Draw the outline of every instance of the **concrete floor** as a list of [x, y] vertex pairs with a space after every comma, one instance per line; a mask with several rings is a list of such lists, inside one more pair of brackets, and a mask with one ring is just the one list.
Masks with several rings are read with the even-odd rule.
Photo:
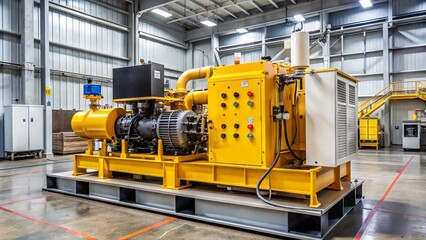
[[[182, 219], [175, 219], [170, 216], [138, 210], [47, 192], [42, 192], [41, 188], [45, 185], [45, 173], [67, 171], [72, 169], [71, 156], [66, 156], [54, 160], [38, 159], [34, 160], [0, 161], [0, 239], [129, 239], [196, 239], [271, 239], [275, 237], [260, 235], [255, 233]], [[426, 239], [426, 154], [413, 152], [405, 153], [396, 148], [378, 151], [361, 150], [357, 159], [352, 162], [353, 178], [365, 180], [364, 189], [365, 199], [357, 206], [359, 214], [352, 211], [344, 221], [335, 228], [328, 238], [337, 239]]]

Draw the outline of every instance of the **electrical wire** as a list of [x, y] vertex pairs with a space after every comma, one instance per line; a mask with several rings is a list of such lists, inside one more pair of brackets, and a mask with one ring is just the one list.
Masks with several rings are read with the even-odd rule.
[[302, 207], [296, 207], [280, 204], [267, 199], [262, 196], [260, 192], [260, 187], [266, 177], [270, 175], [271, 172], [276, 165], [278, 161], [280, 158], [281, 148], [282, 128], [281, 122], [280, 120], [278, 127], [278, 143], [277, 152], [276, 154], [273, 162], [266, 172], [265, 172], [259, 180], [256, 186], [256, 194], [259, 199], [265, 203], [270, 205], [273, 206], [285, 209], [301, 210], [314, 212], [312, 211], [316, 211], [310, 208]]
[[284, 136], [288, 149], [293, 156], [298, 160], [303, 162], [305, 160], [296, 155], [291, 147], [291, 145], [289, 144], [287, 132], [286, 120], [284, 120], [284, 135], [286, 136]]
[[294, 93], [294, 104], [292, 109], [293, 111], [293, 116], [295, 128], [295, 132], [292, 140], [292, 144], [294, 144], [297, 136], [298, 130], [298, 124], [297, 117], [296, 117], [298, 114], [298, 109], [296, 104], [297, 100], [297, 81], [296, 83]]

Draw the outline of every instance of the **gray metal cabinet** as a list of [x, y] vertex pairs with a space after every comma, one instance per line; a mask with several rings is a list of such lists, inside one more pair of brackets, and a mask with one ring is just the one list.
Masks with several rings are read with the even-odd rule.
[[15, 156], [18, 152], [21, 155], [25, 153], [30, 156], [41, 156], [44, 143], [43, 138], [44, 129], [43, 106], [39, 105], [26, 105], [14, 104], [12, 105], [8, 105], [4, 107], [4, 126], [5, 140], [4, 144], [5, 154], [5, 158], [11, 157], [9, 158], [13, 161]]

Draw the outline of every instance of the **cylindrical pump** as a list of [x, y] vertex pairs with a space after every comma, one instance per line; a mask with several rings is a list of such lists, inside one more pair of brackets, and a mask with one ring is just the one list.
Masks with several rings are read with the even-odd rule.
[[309, 34], [308, 32], [300, 31], [299, 32], [295, 32], [291, 34], [291, 67], [297, 69], [304, 68], [302, 69], [309, 67]]

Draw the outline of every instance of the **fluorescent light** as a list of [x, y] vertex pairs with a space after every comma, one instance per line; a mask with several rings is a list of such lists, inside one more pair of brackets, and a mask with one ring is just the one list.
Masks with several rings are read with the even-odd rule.
[[211, 27], [218, 25], [216, 24], [217, 23], [209, 19], [205, 19], [201, 21], [200, 22], [200, 23], [206, 26]]
[[363, 8], [367, 8], [372, 6], [372, 2], [369, 0], [361, 0], [359, 1]]
[[172, 15], [172, 14], [163, 10], [157, 8], [157, 9], [152, 10], [152, 12], [153, 12], [166, 18], [171, 17]]
[[248, 30], [244, 28], [240, 28], [235, 30], [239, 33], [247, 33], [248, 31]]
[[296, 20], [294, 21], [301, 22], [305, 21], [305, 19], [301, 14], [297, 14], [299, 15], [295, 15], [293, 18]]

